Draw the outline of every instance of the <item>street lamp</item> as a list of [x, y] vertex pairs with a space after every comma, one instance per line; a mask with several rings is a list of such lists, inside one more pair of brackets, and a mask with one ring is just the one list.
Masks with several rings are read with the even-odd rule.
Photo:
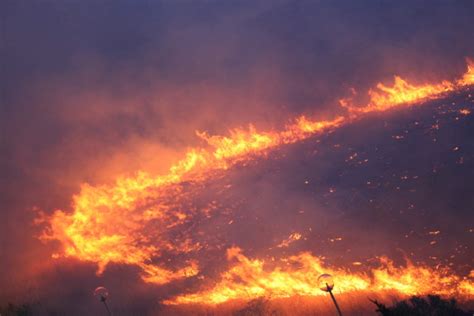
[[100, 286], [101, 287], [97, 287], [94, 291], [94, 296], [98, 298], [104, 305], [107, 311], [107, 314], [110, 316], [112, 315], [109, 309], [106, 301], [109, 295], [109, 294], [108, 290], [104, 287]]
[[318, 285], [321, 290], [329, 293], [335, 306], [339, 316], [342, 316], [342, 313], [332, 292], [332, 290], [334, 287], [334, 282], [333, 277], [329, 274], [323, 274], [318, 277]]

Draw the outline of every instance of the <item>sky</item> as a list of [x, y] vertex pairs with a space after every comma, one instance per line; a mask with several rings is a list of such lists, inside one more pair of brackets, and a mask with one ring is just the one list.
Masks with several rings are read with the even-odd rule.
[[[277, 129], [290, 120], [303, 114], [327, 119], [341, 112], [337, 99], [351, 95], [351, 89], [366, 91], [378, 82], [389, 82], [395, 73], [414, 81], [434, 82], [455, 77], [465, 70], [465, 57], [474, 56], [472, 36], [474, 3], [470, 1], [143, 1], [5, 1], [1, 2], [1, 100], [0, 213], [0, 281], [8, 290], [0, 294], [0, 302], [41, 302], [43, 310], [91, 308], [87, 302], [90, 289], [105, 280], [114, 288], [122, 290], [119, 308], [130, 313], [155, 313], [160, 308], [155, 301], [171, 290], [142, 283], [135, 267], [112, 266], [101, 280], [97, 278], [95, 265], [66, 259], [59, 264], [50, 259], [60, 244], [38, 240], [43, 228], [35, 223], [39, 210], [49, 215], [56, 209], [71, 210], [71, 200], [84, 182], [93, 185], [112, 183], [117, 177], [143, 170], [152, 174], [163, 174], [189, 147], [201, 144], [195, 130], [221, 135], [233, 128], [253, 124], [260, 129]], [[220, 202], [225, 206], [234, 200], [247, 202], [237, 208], [244, 218], [251, 208], [265, 220], [265, 225], [247, 218], [247, 226], [220, 231], [226, 244], [239, 243], [252, 255], [269, 246], [266, 242], [252, 247], [253, 235], [264, 230], [265, 234], [254, 237], [273, 240], [302, 227], [299, 219], [289, 226], [285, 210], [270, 207], [281, 196], [289, 196], [285, 203], [297, 201], [303, 206], [317, 202], [318, 215], [329, 223], [339, 216], [330, 214], [323, 198], [306, 195], [298, 185], [305, 176], [317, 172], [320, 186], [338, 185], [340, 194], [331, 209], [343, 208], [354, 185], [362, 174], [335, 184], [331, 172], [339, 172], [344, 159], [331, 157], [331, 152], [310, 143], [281, 153], [283, 157], [240, 171], [231, 171], [227, 177], [241, 184]], [[397, 147], [379, 134], [375, 123], [361, 124], [326, 141], [332, 145], [343, 142], [345, 147], [370, 147], [374, 144], [387, 149], [387, 155], [402, 165], [371, 168], [373, 174], [401, 172], [433, 156], [413, 157], [403, 166], [399, 152], [412, 152], [413, 148]], [[434, 223], [452, 223], [453, 227], [464, 221], [468, 210], [452, 215], [452, 204], [458, 199], [455, 193], [444, 196], [427, 183], [419, 186], [438, 198], [425, 208], [437, 208]], [[465, 144], [473, 129], [450, 127], [442, 150], [450, 150], [455, 138]], [[380, 247], [366, 250], [368, 257], [386, 247], [389, 254], [396, 246], [381, 238]], [[456, 174], [464, 183], [469, 180], [451, 169], [442, 181], [459, 184]], [[362, 229], [355, 218], [366, 218], [359, 214], [345, 217], [346, 225]], [[299, 247], [332, 254], [328, 248], [308, 243]], [[414, 118], [392, 121], [387, 135]], [[250, 198], [256, 182], [263, 198]], [[315, 163], [310, 154], [314, 149], [324, 153]], [[398, 197], [386, 195], [385, 204], [394, 205]], [[460, 188], [465, 200], [473, 183]], [[215, 198], [204, 189], [201, 198]], [[393, 229], [397, 233], [404, 224], [397, 222]], [[367, 205], [362, 204], [351, 211], [358, 212]], [[472, 259], [464, 257], [463, 264], [472, 264]], [[184, 285], [172, 285], [178, 293]], [[261, 176], [266, 167], [271, 176]], [[303, 221], [315, 221], [316, 214]], [[391, 241], [390, 233], [380, 234]], [[434, 156], [445, 157], [434, 149]], [[417, 148], [422, 140], [415, 138]], [[420, 113], [427, 118], [432, 114]]]

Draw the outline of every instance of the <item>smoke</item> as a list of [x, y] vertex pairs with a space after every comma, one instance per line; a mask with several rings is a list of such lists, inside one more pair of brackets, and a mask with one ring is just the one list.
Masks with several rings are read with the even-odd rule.
[[[302, 113], [325, 117], [340, 111], [335, 103], [353, 87], [362, 93], [376, 81], [390, 79], [393, 74], [402, 74], [413, 80], [435, 80], [449, 78], [464, 71], [464, 57], [474, 55], [474, 44], [471, 40], [473, 3], [467, 0], [454, 3], [415, 1], [388, 3], [364, 2], [245, 1], [159, 2], [140, 1], [70, 2], [45, 1], [28, 3], [3, 1], [2, 6], [2, 58], [1, 85], [2, 94], [0, 178], [2, 215], [0, 226], [0, 282], [4, 287], [0, 301], [39, 298], [56, 311], [64, 308], [79, 309], [97, 282], [105, 280], [124, 293], [122, 310], [149, 312], [155, 308], [156, 289], [140, 283], [134, 270], [106, 272], [103, 279], [96, 279], [93, 267], [75, 262], [65, 263], [66, 268], [61, 268], [49, 258], [57, 245], [45, 245], [36, 240], [41, 230], [33, 224], [37, 209], [50, 212], [56, 209], [70, 210], [71, 196], [78, 192], [81, 183], [101, 184], [111, 182], [118, 176], [144, 170], [153, 174], [163, 173], [189, 147], [199, 143], [195, 130], [224, 135], [229, 128], [253, 123], [259, 128], [271, 129]], [[251, 254], [257, 254], [294, 232], [304, 230], [308, 240], [323, 238], [315, 233], [338, 219], [344, 210], [339, 205], [327, 216], [327, 208], [301, 192], [296, 184], [306, 180], [307, 167], [295, 153], [282, 168], [289, 173], [275, 178], [286, 183], [279, 185], [272, 174], [258, 179], [242, 176], [238, 195], [245, 200], [247, 226], [231, 226], [225, 232], [226, 246], [237, 242]], [[312, 230], [286, 214], [288, 210], [323, 218]], [[315, 169], [318, 174], [331, 171], [329, 161]], [[272, 207], [277, 196], [287, 196], [281, 205]], [[295, 247], [307, 248], [309, 241], [296, 241]], [[125, 291], [129, 284], [140, 294], [135, 296]], [[125, 275], [121, 284], [113, 283], [118, 274]], [[339, 190], [339, 197], [351, 195], [349, 191]], [[254, 246], [255, 239], [264, 240]], [[125, 299], [134, 296], [134, 303]], [[387, 205], [396, 199], [388, 198]]]

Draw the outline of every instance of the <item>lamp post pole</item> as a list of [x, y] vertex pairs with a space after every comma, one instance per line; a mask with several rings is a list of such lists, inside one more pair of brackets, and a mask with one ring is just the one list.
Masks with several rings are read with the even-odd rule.
[[326, 283], [327, 289], [327, 290], [329, 293], [335, 306], [339, 316], [342, 316], [342, 313], [336, 300], [334, 295], [333, 295], [331, 287]]
[[332, 290], [334, 287], [334, 282], [333, 277], [329, 274], [324, 274], [320, 275], [317, 280], [319, 289], [325, 292], [329, 293], [337, 311], [338, 316], [342, 316], [342, 313], [340, 308], [333, 293], [332, 294]]
[[102, 302], [104, 305], [108, 316], [112, 316], [112, 314], [108, 306], [107, 301], [108, 296], [109, 298], [109, 293], [107, 289], [101, 285], [94, 290], [94, 296], [98, 298], [100, 302]]
[[101, 301], [102, 301], [107, 311], [108, 316], [111, 316], [112, 315], [109, 309], [108, 305], [106, 301], [106, 298], [105, 297], [101, 297]]

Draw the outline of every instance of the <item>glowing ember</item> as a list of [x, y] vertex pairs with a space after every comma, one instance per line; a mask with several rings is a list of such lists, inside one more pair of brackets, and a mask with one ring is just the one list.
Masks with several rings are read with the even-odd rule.
[[292, 233], [288, 238], [284, 240], [278, 245], [276, 246], [279, 248], [287, 247], [292, 243], [296, 241], [301, 239], [302, 235], [299, 233]]
[[[231, 130], [229, 136], [211, 136], [202, 131], [196, 134], [208, 143], [206, 147], [189, 149], [184, 158], [172, 166], [168, 174], [156, 177], [140, 171], [135, 177], [118, 179], [113, 185], [91, 186], [87, 184], [82, 185], [80, 193], [74, 196], [70, 213], [58, 210], [45, 219], [49, 224], [41, 239], [46, 240], [57, 240], [61, 242], [63, 252], [52, 255], [56, 258], [63, 256], [96, 263], [98, 267], [98, 273], [102, 273], [109, 263], [129, 264], [141, 268], [143, 281], [160, 284], [199, 274], [198, 262], [188, 259], [181, 260], [171, 268], [164, 265], [162, 258], [166, 252], [184, 256], [200, 249], [204, 246], [187, 238], [176, 238], [173, 232], [187, 226], [195, 217], [210, 213], [216, 207], [210, 204], [208, 208], [196, 208], [180, 184], [184, 182], [198, 182], [213, 177], [217, 172], [266, 154], [271, 149], [303, 140], [316, 134], [337, 128], [368, 113], [384, 111], [401, 106], [413, 105], [425, 100], [439, 97], [446, 93], [474, 83], [474, 64], [468, 60], [468, 70], [459, 81], [427, 85], [414, 85], [396, 76], [393, 88], [378, 83], [377, 90], [369, 90], [370, 101], [366, 106], [356, 107], [346, 100], [341, 103], [350, 110], [347, 115], [328, 120], [314, 120], [301, 116], [280, 131], [260, 132], [253, 127]], [[409, 264], [404, 268], [396, 268], [390, 260], [383, 257], [380, 261], [381, 266], [372, 270], [369, 274], [355, 274], [345, 270], [325, 267], [320, 259], [307, 253], [280, 260], [281, 265], [269, 270], [265, 269], [265, 261], [245, 257], [238, 248], [228, 249], [228, 260], [236, 260], [237, 264], [221, 276], [221, 280], [214, 288], [194, 294], [179, 296], [167, 303], [220, 303], [232, 299], [258, 297], [264, 295], [275, 297], [287, 297], [295, 295], [323, 295], [313, 282], [323, 273], [333, 273], [340, 292], [346, 292], [371, 289], [376, 290], [392, 289], [407, 294], [422, 294], [427, 293], [473, 295], [473, 282], [468, 279], [463, 280], [447, 271]], [[301, 238], [301, 234], [294, 234], [280, 244], [283, 248]], [[296, 263], [300, 268], [292, 268], [286, 263]]]
[[459, 111], [461, 113], [459, 114], [468, 115], [472, 112], [468, 109], [462, 109]]

